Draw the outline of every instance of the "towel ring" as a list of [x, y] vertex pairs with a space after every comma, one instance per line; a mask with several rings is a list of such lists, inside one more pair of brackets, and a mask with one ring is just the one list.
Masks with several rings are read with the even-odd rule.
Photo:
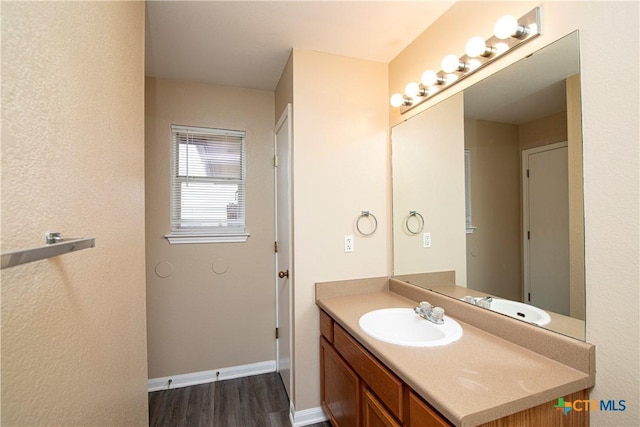
[[[424, 219], [422, 215], [416, 211], [414, 210], [410, 210], [408, 215], [405, 221], [405, 226], [408, 232], [414, 235], [418, 234], [423, 230], [424, 226]], [[409, 225], [409, 221], [411, 217], [416, 217], [418, 220], [418, 226], [416, 230], [412, 230], [410, 226]]]
[[[378, 224], [377, 219], [374, 215], [367, 210], [363, 210], [360, 215], [356, 221], [356, 227], [358, 232], [362, 235], [367, 237], [372, 235], [376, 232]], [[363, 218], [369, 218], [369, 217], [373, 218], [373, 226], [372, 230], [368, 233], [363, 232], [360, 227], [360, 220]]]

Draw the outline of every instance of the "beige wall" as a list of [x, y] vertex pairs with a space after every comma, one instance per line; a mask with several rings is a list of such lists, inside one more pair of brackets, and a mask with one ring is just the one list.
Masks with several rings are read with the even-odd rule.
[[147, 426], [144, 236], [144, 132], [143, 122], [144, 6], [143, 2], [2, 2], [2, 252], [40, 246], [46, 231], [59, 231], [68, 237], [95, 237], [97, 247], [2, 270], [2, 426], [64, 425], [69, 426]]
[[[149, 379], [236, 366], [258, 362], [275, 360], [275, 318], [274, 235], [273, 142], [274, 92], [235, 88], [148, 77], [146, 81], [146, 240]], [[246, 130], [247, 166], [246, 190], [247, 198], [246, 226], [250, 236], [245, 243], [188, 244], [170, 245], [163, 236], [169, 232], [170, 124], [176, 124]], [[172, 274], [164, 278], [156, 273], [156, 266], [163, 263], [171, 264]], [[213, 271], [213, 264], [226, 267], [226, 273], [218, 274]]]
[[285, 109], [287, 104], [293, 103], [293, 64], [292, 53], [289, 57], [276, 88], [275, 93], [275, 113], [274, 124], [278, 121]]
[[568, 151], [569, 214], [570, 240], [569, 251], [570, 273], [570, 316], [581, 320], [585, 320], [585, 272], [584, 251], [585, 247], [584, 238], [584, 193], [583, 170], [583, 148], [580, 75], [575, 75], [567, 79], [566, 85], [567, 97], [567, 129]]
[[[467, 286], [465, 219], [464, 140], [464, 112], [463, 95], [459, 94], [435, 106], [426, 114], [422, 114], [409, 121], [401, 123], [392, 129], [393, 207], [393, 244], [394, 274], [410, 274], [441, 271], [455, 271], [456, 285]], [[407, 228], [406, 221], [412, 209], [423, 216], [423, 230], [413, 235]], [[414, 232], [419, 230], [420, 221], [413, 217], [408, 224]], [[431, 248], [424, 248], [423, 233], [431, 233]]]
[[[624, 412], [595, 412], [590, 415], [593, 425], [632, 425], [637, 423], [639, 392], [639, 314], [638, 307], [640, 282], [639, 249], [639, 191], [638, 126], [639, 108], [638, 67], [639, 35], [637, 30], [639, 10], [638, 2], [595, 2], [542, 2], [544, 31], [542, 35], [514, 52], [459, 83], [449, 91], [454, 93], [492, 73], [577, 29], [580, 33], [584, 159], [586, 307], [587, 340], [597, 346], [597, 377], [592, 399], [626, 399], [629, 405]], [[424, 68], [434, 66], [450, 51], [461, 53], [467, 38], [474, 34], [489, 34], [496, 18], [506, 13], [520, 16], [540, 3], [530, 2], [462, 2], [456, 4], [441, 18], [390, 64], [389, 96], [420, 75]], [[390, 109], [391, 125], [395, 124], [434, 104], [429, 102], [402, 116], [394, 109]], [[626, 64], [616, 69], [616, 80], [626, 82], [620, 85], [602, 85], [611, 74], [611, 64]]]
[[521, 124], [518, 128], [518, 140], [521, 151], [554, 143], [567, 141], [567, 112], [563, 111], [527, 123]]
[[522, 203], [521, 154], [523, 150], [563, 141], [567, 141], [567, 112], [560, 112], [519, 125], [477, 120], [465, 120], [465, 148], [471, 149], [471, 184], [473, 224], [477, 228], [474, 233], [467, 235], [467, 262], [469, 282], [468, 287], [506, 298], [522, 301], [522, 214], [521, 209]]
[[[390, 239], [390, 169], [388, 148], [387, 65], [383, 64], [321, 53], [295, 49], [293, 53], [293, 103], [294, 117], [293, 130], [294, 182], [293, 208], [295, 257], [292, 270], [294, 293], [294, 403], [296, 411], [320, 406], [319, 362], [318, 334], [319, 328], [318, 309], [315, 305], [314, 286], [315, 282], [386, 275], [390, 270], [388, 247]], [[378, 231], [370, 237], [366, 238], [357, 235], [355, 221], [363, 209], [369, 210], [378, 218]], [[354, 253], [343, 253], [343, 238], [347, 233], [355, 236]]]
[[477, 230], [466, 236], [467, 287], [514, 300], [522, 300], [521, 264], [520, 153], [518, 147], [518, 125], [467, 119], [465, 123], [464, 130], [465, 147], [471, 151], [471, 173], [472, 221]]

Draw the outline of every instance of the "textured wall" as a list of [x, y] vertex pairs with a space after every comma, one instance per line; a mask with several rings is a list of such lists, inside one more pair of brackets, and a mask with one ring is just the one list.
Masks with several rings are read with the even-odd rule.
[[522, 244], [520, 238], [522, 225], [521, 212], [520, 152], [518, 148], [518, 126], [511, 124], [469, 119], [465, 121], [465, 148], [471, 149], [471, 172], [472, 222], [477, 229], [472, 233], [466, 235], [467, 286], [494, 295], [519, 301], [522, 293], [521, 270]]
[[138, 426], [147, 425], [144, 242], [144, 163], [143, 106], [144, 4], [140, 2], [2, 2], [2, 252], [42, 245], [45, 231], [59, 231], [68, 237], [96, 237], [96, 248], [2, 270], [2, 426], [66, 425]]
[[[455, 283], [461, 286], [467, 286], [468, 278], [465, 254], [466, 238], [465, 232], [464, 129], [464, 112], [463, 95], [459, 94], [437, 105], [426, 114], [419, 115], [410, 121], [404, 122], [392, 129], [393, 205], [393, 234], [394, 274], [410, 274], [441, 271], [455, 271]], [[424, 217], [423, 231], [412, 235], [404, 224], [410, 210], [415, 210]], [[431, 232], [431, 248], [424, 248], [423, 232]], [[414, 232], [419, 226], [418, 220], [414, 218], [408, 223]]]
[[[274, 92], [243, 89], [148, 77], [146, 81], [146, 235], [149, 378], [154, 378], [230, 367], [275, 359], [275, 329], [274, 180], [273, 156]], [[247, 199], [246, 226], [251, 236], [243, 243], [188, 244], [170, 245], [163, 236], [169, 232], [170, 134], [170, 124], [176, 124], [246, 130], [247, 164]]]
[[[295, 49], [293, 53], [293, 177], [294, 265], [292, 269], [294, 280], [294, 403], [297, 411], [320, 406], [319, 361], [318, 337], [319, 325], [318, 309], [315, 305], [315, 282], [388, 275], [389, 270], [388, 247], [390, 228], [390, 163], [388, 142], [387, 97], [387, 68], [385, 64], [316, 52]], [[354, 222], [364, 209], [370, 210], [378, 219], [378, 230], [369, 238], [358, 236]], [[355, 235], [354, 252], [345, 254], [343, 240], [345, 234]]]

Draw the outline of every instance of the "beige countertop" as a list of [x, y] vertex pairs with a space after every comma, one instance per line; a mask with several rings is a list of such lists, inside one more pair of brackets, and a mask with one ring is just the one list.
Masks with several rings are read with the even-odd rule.
[[[417, 301], [391, 291], [382, 279], [373, 279], [369, 287], [366, 280], [354, 281], [354, 286], [349, 286], [349, 282], [319, 283], [316, 288], [317, 304], [369, 351], [378, 358], [452, 423], [458, 426], [472, 426], [491, 421], [556, 399], [592, 386], [594, 382], [592, 365], [585, 369], [578, 369], [508, 341], [494, 334], [485, 331], [447, 313], [461, 324], [463, 331], [462, 339], [445, 346], [417, 348], [394, 345], [377, 340], [365, 334], [358, 325], [359, 317], [372, 310], [394, 307], [414, 307]], [[589, 359], [595, 357], [588, 344], [576, 341], [579, 351], [590, 350]], [[431, 297], [434, 292], [419, 290], [417, 295]], [[504, 318], [511, 323], [523, 323]], [[455, 304], [466, 304], [462, 302], [451, 302]]]

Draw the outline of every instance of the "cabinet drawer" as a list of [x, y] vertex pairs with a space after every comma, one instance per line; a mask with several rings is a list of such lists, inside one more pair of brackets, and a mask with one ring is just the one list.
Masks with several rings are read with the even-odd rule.
[[321, 335], [325, 337], [329, 343], [333, 343], [333, 320], [322, 310], [320, 310], [320, 329]]
[[338, 324], [334, 323], [334, 347], [344, 358], [380, 400], [398, 420], [403, 421], [403, 383], [373, 356], [358, 343], [343, 329]]

